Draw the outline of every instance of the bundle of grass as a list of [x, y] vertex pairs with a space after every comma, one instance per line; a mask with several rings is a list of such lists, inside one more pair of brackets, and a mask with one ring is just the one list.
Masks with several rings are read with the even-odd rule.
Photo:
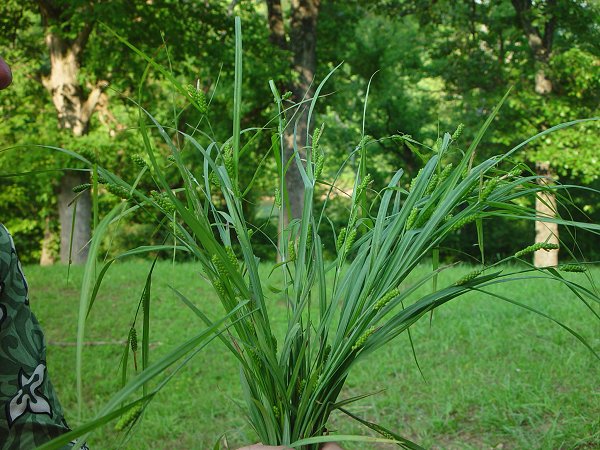
[[[373, 187], [368, 171], [366, 138], [356, 147], [355, 154], [360, 158], [346, 226], [336, 231], [337, 251], [335, 260], [326, 262], [319, 231], [326, 216], [327, 202], [317, 211], [314, 199], [315, 186], [321, 181], [324, 155], [318, 146], [322, 128], [307, 136], [306, 159], [297, 151], [289, 162], [284, 159], [283, 139], [286, 123], [282, 97], [270, 83], [279, 110], [278, 125], [272, 141], [279, 168], [278, 204], [286, 208], [285, 172], [291, 164], [300, 170], [304, 186], [304, 200], [301, 219], [291, 221], [280, 236], [272, 236], [281, 260], [273, 269], [281, 272], [282, 283], [276, 292], [287, 304], [287, 327], [282, 337], [275, 334], [269, 316], [270, 292], [259, 273], [260, 260], [253, 250], [252, 234], [259, 231], [244, 219], [243, 196], [252, 186], [240, 186], [239, 169], [245, 155], [240, 143], [241, 74], [241, 34], [238, 20], [233, 137], [223, 144], [213, 140], [205, 147], [191, 134], [179, 132], [189, 149], [202, 157], [203, 171], [193, 172], [167, 130], [144, 110], [139, 124], [148, 159], [136, 157], [141, 176], [152, 176], [157, 192], [146, 193], [99, 166], [93, 169], [126, 201], [101, 221], [95, 232], [81, 297], [78, 353], [80, 357], [85, 323], [103, 277], [114, 258], [96, 273], [96, 253], [107, 227], [140, 208], [155, 210], [160, 224], [171, 231], [175, 244], [137, 248], [116, 257], [174, 248], [192, 254], [219, 296], [226, 316], [216, 322], [208, 318], [195, 303], [174, 289], [175, 294], [206, 324], [200, 333], [151, 365], [147, 363], [151, 278], [150, 271], [139, 310], [143, 320], [141, 372], [118, 392], [99, 414], [97, 419], [42, 448], [54, 448], [129, 411], [120, 427], [130, 427], [156, 393], [177, 372], [164, 370], [175, 363], [182, 365], [212, 339], [219, 339], [238, 361], [249, 422], [262, 443], [312, 449], [327, 441], [393, 442], [404, 448], [415, 449], [420, 446], [381, 426], [361, 419], [345, 407], [362, 396], [341, 401], [339, 395], [352, 369], [358, 363], [386, 345], [443, 304], [472, 291], [491, 295], [532, 310], [514, 299], [501, 297], [488, 289], [497, 282], [523, 282], [530, 276], [545, 277], [567, 285], [588, 307], [595, 321], [598, 293], [563, 277], [556, 268], [537, 268], [527, 262], [529, 253], [556, 248], [552, 243], [538, 243], [491, 265], [486, 265], [448, 285], [438, 285], [436, 276], [444, 269], [435, 256], [446, 238], [469, 223], [506, 217], [516, 220], [546, 220], [598, 234], [600, 226], [555, 218], [538, 218], [535, 211], [514, 201], [549, 190], [560, 196], [564, 186], [539, 183], [536, 174], [522, 175], [521, 168], [509, 165], [509, 157], [530, 141], [579, 122], [571, 122], [551, 128], [504, 153], [474, 165], [474, 152], [501, 105], [491, 114], [467, 150], [460, 153], [453, 144], [461, 130], [444, 134], [426, 164], [405, 190], [402, 170], [397, 171], [386, 186]], [[340, 410], [380, 434], [381, 438], [325, 434], [330, 413]], [[171, 150], [170, 163], [176, 165], [183, 187], [175, 190], [164, 172], [165, 163], [157, 156], [150, 127]], [[414, 268], [434, 254], [434, 270], [422, 280], [406, 283]], [[176, 88], [204, 113], [207, 109], [206, 102], [171, 78]], [[434, 286], [430, 293], [415, 299], [414, 292], [428, 282]], [[516, 258], [524, 262], [503, 272], [498, 265]], [[552, 318], [598, 356], [592, 347], [574, 331]], [[308, 105], [310, 118], [323, 83]], [[141, 389], [142, 393], [135, 402], [124, 403]], [[213, 203], [215, 195], [224, 200], [224, 208]], [[580, 271], [584, 266], [569, 265], [563, 270]], [[134, 49], [160, 70], [164, 70], [150, 58]], [[154, 377], [160, 381], [149, 388]], [[398, 135], [390, 139], [409, 139]]]

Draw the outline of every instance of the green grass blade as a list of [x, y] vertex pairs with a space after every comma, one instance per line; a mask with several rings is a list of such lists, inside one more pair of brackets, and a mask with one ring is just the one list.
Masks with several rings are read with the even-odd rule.
[[83, 276], [79, 308], [77, 334], [76, 361], [76, 373], [78, 414], [78, 419], [81, 420], [81, 414], [83, 407], [83, 383], [82, 376], [83, 344], [84, 340], [86, 319], [95, 276], [96, 262], [102, 239], [112, 218], [118, 214], [122, 206], [118, 205], [102, 220], [98, 226], [95, 234], [92, 239], [89, 250], [88, 257]]
[[356, 420], [362, 424], [382, 435], [388, 438], [392, 438], [396, 440], [398, 445], [404, 448], [412, 450], [425, 450], [424, 448], [413, 442], [407, 439], [400, 436], [386, 428], [374, 423], [365, 420], [359, 417], [347, 410], [343, 408], [337, 408], [342, 412]]
[[[152, 252], [169, 251], [173, 249], [173, 245], [154, 245], [150, 246], [141, 246], [131, 250], [122, 253], [106, 262], [98, 274], [91, 294], [86, 315], [86, 319], [88, 317], [96, 300], [100, 288], [103, 280], [108, 271], [114, 262], [121, 259], [132, 256], [137, 256]], [[179, 251], [189, 251], [186, 247], [179, 247]]]
[[127, 377], [128, 361], [130, 346], [130, 337], [129, 333], [128, 333], [124, 348], [123, 354], [121, 360], [122, 365], [121, 370], [121, 389], [125, 386], [127, 382]]
[[[146, 370], [149, 363], [149, 353], [150, 331], [150, 306], [151, 294], [152, 274], [156, 264], [158, 256], [156, 257], [147, 276], [142, 296], [143, 325], [142, 338], [142, 370]], [[147, 396], [147, 385], [144, 383], [143, 390], [143, 395]]]
[[72, 265], [72, 260], [73, 242], [75, 226], [76, 221], [77, 201], [75, 201], [73, 205], [72, 217], [71, 224], [69, 244], [68, 258], [67, 277], [67, 283], [68, 283], [71, 265]]
[[483, 220], [480, 216], [475, 222], [476, 226], [477, 234], [478, 247], [480, 252], [481, 262], [482, 265], [485, 265], [485, 259], [484, 240]]
[[[111, 421], [123, 415], [137, 405], [141, 405], [151, 399], [155, 394], [150, 395], [139, 399], [115, 410], [100, 416], [73, 430], [69, 431], [50, 441], [36, 447], [36, 450], [61, 450], [68, 446], [71, 442], [81, 436], [97, 429], [105, 425]], [[72, 447], [74, 449], [80, 448], [77, 445]]]
[[240, 17], [235, 17], [235, 61], [234, 98], [233, 121], [233, 135], [234, 167], [235, 178], [233, 181], [236, 187], [238, 184], [238, 170], [240, 146], [240, 138], [242, 98], [242, 42], [241, 21]]
[[330, 442], [355, 442], [374, 443], [378, 443], [401, 444], [401, 442], [394, 439], [379, 438], [357, 435], [335, 435], [331, 434], [326, 436], [322, 436], [300, 439], [288, 445], [293, 448], [302, 448], [305, 446], [313, 444], [320, 444]]
[[586, 340], [578, 333], [571, 328], [554, 318], [546, 314], [541, 311], [517, 301], [502, 295], [479, 288], [473, 288], [478, 291], [505, 301], [514, 305], [519, 306], [527, 310], [537, 314], [555, 323], [568, 332], [578, 340], [586, 347], [587, 347], [594, 356], [600, 361], [600, 356]]

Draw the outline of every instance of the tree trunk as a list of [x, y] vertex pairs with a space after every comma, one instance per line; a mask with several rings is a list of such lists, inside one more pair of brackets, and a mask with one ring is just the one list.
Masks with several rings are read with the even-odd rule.
[[[555, 194], [549, 191], [539, 193], [536, 197], [536, 213], [538, 217], [547, 217], [554, 218], [557, 214], [557, 203]], [[541, 221], [535, 221], [535, 242], [547, 242], [555, 244], [559, 244], [559, 233], [558, 224]], [[558, 262], [559, 250], [551, 250], [549, 251], [541, 250], [534, 253], [534, 266], [541, 267], [557, 266]], [[543, 62], [538, 62], [540, 66], [536, 74], [535, 81], [535, 92], [541, 95], [546, 95], [552, 92], [552, 82], [546, 75]], [[552, 183], [553, 173], [549, 162], [536, 162], [536, 172], [538, 176], [545, 177], [539, 179], [539, 184], [544, 185], [548, 185]]]
[[[533, 54], [536, 70], [534, 90], [538, 94], [544, 96], [550, 94], [553, 90], [553, 82], [547, 77], [548, 65], [550, 60], [557, 19], [552, 10], [556, 5], [556, 0], [548, 0], [547, 4], [549, 12], [545, 22], [543, 32], [538, 25], [539, 21], [534, 21], [534, 15], [532, 11], [533, 4], [532, 0], [512, 0], [513, 6]], [[549, 242], [558, 244], [559, 240], [558, 224], [536, 221], [535, 226], [535, 242]], [[536, 212], [539, 217], [556, 217], [556, 198], [553, 192], [542, 192], [536, 198]], [[554, 266], [558, 265], [558, 249], [547, 252], [543, 250], [534, 253], [534, 266], [539, 267]], [[553, 172], [549, 162], [537, 161], [536, 166], [536, 173], [543, 178], [539, 179], [541, 184], [547, 184], [551, 183]]]
[[287, 43], [285, 34], [285, 30], [281, 0], [267, 0], [268, 17], [268, 21], [270, 33], [270, 38], [271, 42], [283, 50], [287, 50]]
[[[298, 76], [297, 81], [290, 87], [293, 102], [300, 103], [304, 99], [310, 99], [314, 92], [312, 85], [316, 68], [316, 29], [320, 0], [292, 0], [292, 8], [290, 38], [290, 45], [293, 55], [293, 67]], [[305, 103], [292, 110], [293, 114], [286, 130], [285, 139], [286, 146], [285, 159], [289, 161], [297, 150], [302, 159], [306, 157], [307, 141], [307, 131], [310, 125], [308, 121], [308, 112], [309, 104]], [[304, 191], [303, 181], [295, 162], [290, 165], [286, 179], [291, 218], [298, 218], [302, 215]]]
[[[284, 50], [291, 50], [292, 56], [292, 67], [297, 75], [297, 81], [284, 88], [292, 92], [292, 100], [297, 103], [312, 96], [313, 92], [311, 86], [316, 68], [316, 31], [320, 0], [292, 0], [291, 9], [289, 45], [285, 37], [285, 30], [280, 0], [267, 0], [269, 29], [270, 28], [270, 40]], [[302, 160], [305, 156], [307, 144], [308, 116], [308, 107], [305, 103], [288, 111], [288, 124], [285, 132], [284, 141], [285, 146], [284, 155], [285, 162], [292, 160], [285, 179], [290, 216], [284, 211], [284, 227], [292, 218], [299, 218], [302, 214], [304, 190], [303, 182], [295, 160], [294, 154], [297, 150]]]
[[[77, 57], [78, 52], [74, 45], [52, 34], [48, 34], [46, 40], [51, 59], [51, 72], [49, 77], [43, 80], [45, 87], [51, 94], [57, 113], [60, 128], [70, 130], [73, 135], [77, 137], [84, 135], [88, 131], [89, 121], [100, 94], [99, 88], [92, 91], [87, 100], [84, 100], [83, 90], [77, 79], [79, 71], [79, 65]], [[91, 210], [91, 198], [89, 194], [80, 196], [77, 203], [75, 226], [71, 237], [72, 219], [74, 205], [68, 206], [74, 196], [72, 189], [76, 185], [89, 182], [89, 177], [81, 174], [66, 173], [61, 179], [58, 205], [60, 225], [60, 259], [62, 263], [84, 264], [87, 259], [87, 250], [83, 248], [91, 238], [90, 218]], [[72, 258], [68, 259], [72, 238]]]
[[50, 229], [50, 217], [47, 215], [45, 219], [44, 234], [42, 245], [42, 249], [40, 259], [40, 266], [47, 266], [55, 264], [55, 259], [51, 249], [52, 237], [53, 235]]
[[[536, 213], [538, 217], [556, 217], [556, 196], [552, 191], [539, 193], [536, 199]], [[535, 242], [549, 242], [559, 244], [559, 235], [558, 224], [539, 221], [535, 221]], [[553, 88], [552, 82], [546, 75], [547, 57], [547, 53], [544, 53], [543, 60], [537, 60], [539, 67], [536, 73], [535, 82], [535, 92], [541, 95], [547, 95], [551, 93]], [[534, 253], [534, 265], [537, 267], [557, 266], [559, 251], [555, 250], [546, 251], [542, 250]], [[536, 164], [536, 174], [545, 178], [540, 179], [540, 184], [548, 184], [552, 183], [553, 172], [549, 162], [541, 162], [539, 160]]]
[[[65, 20], [63, 11], [55, 4], [46, 0], [38, 0], [46, 32], [45, 41], [49, 52], [51, 65], [50, 75], [42, 80], [45, 87], [51, 95], [57, 114], [59, 128], [69, 130], [76, 138], [87, 133], [91, 116], [94, 111], [106, 82], [99, 83], [85, 98], [79, 78], [81, 56], [93, 27], [93, 22], [87, 23], [74, 39], [67, 39], [51, 31], [58, 23]], [[60, 181], [58, 206], [61, 232], [60, 249], [61, 263], [83, 264], [87, 258], [87, 249], [84, 248], [91, 238], [91, 198], [89, 194], [80, 196], [77, 202], [75, 226], [71, 237], [73, 205], [68, 206], [74, 196], [71, 189], [78, 184], [89, 182], [89, 177], [80, 173], [66, 173]], [[71, 238], [73, 243], [72, 260], [68, 261]]]
[[[552, 218], [556, 216], [557, 210], [557, 204], [555, 194], [551, 192], [541, 192], [536, 197], [536, 212], [538, 217], [547, 217]], [[555, 244], [559, 244], [558, 233], [558, 224], [541, 221], [535, 221], [535, 242], [547, 242]], [[557, 266], [558, 262], [558, 250], [541, 250], [534, 253], [534, 266], [539, 267]], [[549, 163], [538, 163], [536, 166], [536, 172], [540, 175], [546, 177], [539, 180], [540, 185], [547, 185], [552, 183], [550, 168]]]

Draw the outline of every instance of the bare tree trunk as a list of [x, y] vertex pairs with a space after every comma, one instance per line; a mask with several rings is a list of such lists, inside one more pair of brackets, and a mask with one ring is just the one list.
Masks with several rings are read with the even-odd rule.
[[[100, 94], [99, 88], [92, 91], [87, 100], [84, 100], [83, 90], [77, 79], [79, 64], [77, 58], [78, 50], [61, 38], [49, 33], [46, 37], [46, 41], [51, 57], [51, 72], [49, 77], [43, 80], [45, 87], [51, 94], [57, 113], [60, 128], [70, 130], [74, 136], [78, 137], [87, 133], [90, 118]], [[91, 211], [91, 197], [83, 194], [78, 200], [75, 219], [76, 223], [71, 237], [73, 205], [68, 206], [74, 195], [71, 189], [78, 184], [89, 182], [89, 177], [79, 174], [65, 174], [61, 179], [58, 205], [60, 225], [60, 259], [62, 263], [84, 264], [87, 259], [87, 250], [82, 247], [91, 239], [90, 217]], [[72, 257], [69, 261], [69, 251], [72, 239], [73, 245]]]
[[[552, 218], [556, 216], [557, 208], [556, 196], [550, 192], [541, 192], [536, 197], [536, 212], [539, 217], [547, 217]], [[558, 224], [541, 221], [535, 221], [535, 242], [547, 242], [555, 244], [559, 244], [558, 233]], [[557, 266], [558, 262], [558, 250], [541, 250], [534, 253], [534, 266], [539, 267]], [[537, 163], [536, 172], [540, 175], [545, 176], [538, 182], [543, 185], [547, 185], [552, 183], [550, 168], [549, 163]]]
[[[550, 191], [539, 193], [536, 199], [536, 213], [538, 217], [547, 217], [554, 218], [557, 214], [557, 207], [556, 197], [554, 193]], [[554, 223], [539, 221], [535, 221], [535, 242], [547, 242], [559, 244], [559, 233], [558, 224]], [[541, 250], [534, 253], [534, 265], [538, 267], [558, 266], [558, 262], [559, 250], [553, 250], [547, 251]], [[536, 73], [535, 84], [535, 91], [541, 95], [546, 95], [552, 92], [552, 82], [547, 77], [543, 66], [541, 66]], [[540, 179], [540, 184], [548, 185], [552, 183], [553, 172], [549, 162], [542, 162], [538, 161], [536, 164], [536, 174], [545, 178]]]
[[270, 38], [271, 42], [283, 50], [287, 50], [287, 45], [282, 7], [280, 0], [267, 0], [268, 17], [268, 21], [270, 33]]
[[[544, 27], [542, 31], [534, 20], [532, 9], [533, 4], [532, 0], [512, 0], [513, 6], [532, 51], [535, 63], [537, 67], [534, 88], [536, 93], [543, 96], [550, 94], [553, 90], [553, 83], [547, 75], [547, 70], [551, 55], [555, 28], [557, 19], [552, 10], [556, 4], [556, 0], [548, 0], [549, 15], [544, 23]], [[557, 224], [539, 221], [535, 221], [535, 242], [549, 242], [559, 244], [559, 232]], [[556, 198], [553, 192], [543, 192], [536, 197], [536, 212], [539, 217], [556, 217]], [[542, 250], [534, 253], [534, 265], [537, 267], [558, 265], [558, 250], [546, 252]], [[549, 162], [537, 161], [536, 166], [536, 171], [538, 175], [543, 177], [540, 182], [546, 184], [551, 183], [553, 172]]]
[[[291, 50], [293, 70], [298, 74], [297, 81], [286, 87], [292, 94], [292, 100], [297, 103], [312, 96], [313, 91], [312, 84], [316, 68], [316, 31], [320, 0], [292, 0], [291, 9], [289, 43], [286, 39], [284, 22], [280, 0], [267, 0], [269, 28], [271, 33], [270, 40], [284, 50]], [[304, 191], [303, 182], [295, 160], [295, 151], [304, 159], [307, 145], [308, 113], [308, 106], [304, 104], [288, 112], [288, 125], [284, 136], [285, 146], [284, 157], [285, 161], [292, 161], [287, 172], [285, 180], [290, 214], [289, 218], [285, 210], [284, 218], [285, 226], [291, 219], [300, 217], [302, 213]]]
[[51, 244], [53, 235], [50, 229], [50, 217], [47, 215], [45, 219], [44, 233], [44, 237], [42, 243], [42, 249], [40, 259], [40, 266], [47, 266], [51, 265], [55, 263], [55, 259], [51, 249]]
[[[52, 31], [57, 22], [64, 21], [63, 12], [55, 3], [45, 0], [38, 0], [46, 32], [45, 41], [50, 55], [51, 69], [50, 75], [42, 80], [45, 87], [51, 95], [57, 113], [59, 128], [71, 131], [74, 136], [78, 137], [87, 133], [90, 120], [105, 85], [104, 81], [95, 86], [86, 99], [79, 78], [81, 56], [94, 25], [93, 22], [87, 23], [74, 39], [67, 39]], [[90, 219], [91, 215], [91, 199], [89, 195], [82, 195], [78, 200], [76, 211], [76, 224], [71, 238], [73, 206], [68, 206], [74, 195], [71, 189], [76, 185], [89, 181], [88, 177], [78, 173], [64, 175], [60, 182], [58, 207], [61, 231], [60, 252], [61, 262], [65, 263], [69, 262], [69, 250], [72, 238], [73, 245], [72, 264], [83, 264], [87, 258], [87, 251], [84, 247], [91, 237]]]
[[[297, 104], [306, 98], [311, 98], [314, 92], [312, 85], [316, 68], [316, 29], [320, 0], [292, 0], [292, 10], [290, 36], [290, 45], [293, 55], [293, 67], [298, 76], [297, 82], [291, 86], [292, 98]], [[294, 115], [286, 129], [285, 140], [286, 146], [285, 159], [289, 160], [297, 151], [303, 160], [306, 155], [307, 142], [308, 118], [308, 103], [299, 105], [293, 112]], [[286, 179], [291, 218], [298, 218], [302, 215], [304, 188], [302, 178], [295, 162], [290, 165]]]

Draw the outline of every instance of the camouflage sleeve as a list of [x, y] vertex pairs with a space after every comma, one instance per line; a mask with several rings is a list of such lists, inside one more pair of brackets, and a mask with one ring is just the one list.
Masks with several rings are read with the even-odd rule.
[[15, 449], [32, 449], [69, 430], [63, 416], [63, 412], [48, 376], [45, 340], [40, 326], [29, 307], [28, 288], [27, 282], [22, 270], [12, 238], [4, 226], [0, 224], [0, 446], [2, 450]]

